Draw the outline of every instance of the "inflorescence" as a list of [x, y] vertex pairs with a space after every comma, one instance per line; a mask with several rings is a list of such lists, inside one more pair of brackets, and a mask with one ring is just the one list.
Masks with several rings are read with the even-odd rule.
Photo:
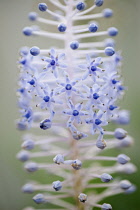
[[[109, 196], [121, 193], [130, 193], [135, 191], [135, 186], [127, 180], [114, 179], [112, 174], [119, 172], [130, 174], [135, 172], [136, 168], [132, 163], [128, 163], [131, 159], [123, 153], [113, 157], [99, 155], [102, 151], [114, 148], [119, 149], [133, 145], [133, 140], [124, 129], [118, 128], [113, 131], [107, 131], [107, 125], [111, 122], [123, 125], [129, 124], [130, 119], [128, 110], [121, 110], [117, 102], [123, 98], [125, 89], [123, 85], [123, 81], [120, 75], [122, 58], [120, 52], [116, 52], [114, 38], [118, 33], [118, 28], [112, 27], [102, 31], [100, 25], [95, 20], [112, 17], [113, 11], [108, 8], [99, 13], [93, 13], [104, 4], [104, 0], [95, 0], [93, 5], [89, 6], [88, 2], [73, 0], [64, 0], [63, 3], [58, 0], [48, 0], [52, 5], [58, 9], [55, 12], [51, 11], [46, 3], [39, 3], [38, 7], [39, 11], [48, 14], [49, 19], [42, 18], [35, 12], [29, 13], [29, 20], [33, 22], [38, 22], [46, 24], [48, 29], [54, 28], [53, 32], [45, 31], [34, 25], [23, 29], [23, 34], [27, 36], [34, 36], [50, 38], [56, 41], [55, 47], [48, 49], [40, 49], [38, 46], [26, 47], [21, 48], [20, 52], [19, 67], [20, 71], [18, 83], [19, 87], [17, 91], [19, 97], [18, 101], [21, 117], [17, 122], [17, 128], [23, 131], [31, 129], [33, 133], [23, 134], [22, 149], [16, 156], [20, 161], [25, 162], [24, 169], [31, 173], [40, 170], [45, 170], [49, 176], [57, 180], [44, 184], [32, 181], [24, 185], [21, 190], [25, 193], [38, 193], [33, 196], [33, 201], [37, 204], [42, 204], [48, 209], [75, 210], [89, 210], [97, 207], [103, 210], [112, 210], [111, 205], [106, 203], [100, 204], [101, 200]], [[102, 163], [106, 161], [112, 161], [106, 166]], [[61, 42], [62, 42], [61, 49], [56, 46]], [[34, 210], [34, 208], [29, 207], [25, 210]], [[43, 157], [43, 163], [37, 160]], [[102, 188], [100, 193], [95, 189]], [[35, 157], [36, 161], [32, 161]]]

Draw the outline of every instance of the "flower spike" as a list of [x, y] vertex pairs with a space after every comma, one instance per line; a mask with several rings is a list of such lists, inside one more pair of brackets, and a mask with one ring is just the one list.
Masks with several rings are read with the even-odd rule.
[[[27, 194], [38, 193], [32, 197], [35, 204], [42, 205], [42, 209], [63, 210], [88, 210], [96, 207], [102, 210], [112, 210], [112, 205], [102, 202], [106, 197], [122, 193], [130, 194], [136, 190], [135, 186], [127, 180], [122, 180], [115, 178], [114, 173], [120, 172], [127, 174], [131, 174], [136, 171], [136, 167], [131, 163], [129, 163], [130, 159], [126, 154], [119, 154], [116, 156], [102, 156], [102, 150], [106, 151], [110, 149], [120, 149], [133, 145], [133, 138], [123, 128], [117, 128], [113, 131], [108, 131], [108, 124], [113, 123], [121, 125], [127, 125], [130, 120], [130, 116], [129, 111], [120, 109], [119, 102], [123, 97], [126, 88], [120, 75], [122, 57], [120, 53], [116, 51], [116, 47], [115, 38], [118, 34], [118, 29], [114, 27], [109, 27], [102, 31], [100, 25], [95, 21], [102, 18], [101, 25], [106, 21], [113, 16], [113, 11], [109, 8], [102, 9], [105, 0], [94, 0], [90, 6], [88, 1], [68, 0], [47, 0], [47, 3], [38, 3], [38, 13], [34, 12], [30, 12], [28, 16], [31, 23], [43, 23], [48, 30], [43, 30], [36, 26], [25, 27], [22, 32], [25, 36], [29, 37], [36, 36], [36, 38], [49, 38], [53, 40], [44, 42], [44, 50], [36, 44], [30, 48], [26, 47], [21, 48], [20, 53], [20, 58], [18, 62], [20, 68], [17, 93], [20, 118], [17, 122], [17, 129], [24, 131], [21, 147], [22, 149], [17, 155], [17, 159], [24, 163], [24, 169], [29, 173], [34, 173], [43, 169], [46, 173], [46, 180], [40, 180], [40, 182], [30, 181], [22, 187], [22, 191]], [[23, 210], [36, 210], [36, 208], [28, 207]], [[104, 161], [110, 161], [110, 165], [104, 165]], [[101, 191], [96, 190], [103, 187]], [[58, 10], [53, 11], [54, 7]], [[53, 47], [46, 47], [50, 45]]]

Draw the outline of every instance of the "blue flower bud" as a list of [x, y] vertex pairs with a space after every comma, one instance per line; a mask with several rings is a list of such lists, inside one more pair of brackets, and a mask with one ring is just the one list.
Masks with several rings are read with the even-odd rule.
[[38, 16], [39, 15], [35, 12], [30, 12], [28, 16], [29, 20], [34, 21], [36, 21]]
[[50, 119], [46, 119], [40, 122], [40, 128], [44, 130], [51, 128], [52, 124], [51, 120]]
[[75, 159], [71, 165], [72, 165], [72, 166], [75, 170], [79, 170], [82, 166], [82, 162], [80, 160], [76, 159], [76, 161]]
[[35, 142], [34, 141], [29, 139], [30, 140], [25, 140], [22, 144], [21, 146], [23, 149], [30, 150], [34, 149], [35, 145]]
[[28, 127], [27, 123], [23, 121], [18, 121], [20, 122], [17, 122], [16, 126], [18, 130], [23, 131], [28, 129]]
[[46, 202], [45, 196], [42, 194], [38, 194], [34, 196], [33, 199], [36, 204], [41, 204]]
[[40, 49], [37, 47], [35, 46], [30, 49], [30, 54], [34, 56], [36, 56], [40, 54]]
[[106, 173], [103, 173], [101, 176], [101, 181], [104, 182], [108, 183], [109, 182], [114, 179], [113, 178], [111, 175], [110, 175]]
[[23, 32], [23, 34], [27, 36], [31, 36], [33, 31], [34, 30], [30, 27], [25, 27], [22, 32]]
[[132, 185], [128, 180], [122, 180], [120, 183], [120, 185], [121, 189], [125, 190], [129, 189]]
[[28, 159], [29, 161], [30, 156], [29, 152], [25, 151], [20, 151], [17, 155], [16, 157], [18, 157], [16, 158], [23, 162], [27, 161]]
[[61, 32], [65, 32], [67, 28], [68, 27], [64, 24], [62, 23], [58, 25], [58, 30]]
[[70, 45], [71, 49], [75, 50], [79, 48], [79, 42], [78, 41], [74, 41], [70, 43]]
[[105, 40], [105, 47], [113, 47], [114, 48], [115, 47], [115, 43], [114, 39], [110, 38], [109, 38]]
[[104, 2], [104, 0], [95, 0], [95, 5], [98, 7], [102, 6]]
[[79, 193], [81, 194], [78, 196], [79, 201], [85, 203], [86, 200], [87, 202], [87, 195], [83, 193]]
[[108, 29], [108, 35], [111, 36], [116, 36], [118, 33], [118, 29], [114, 27], [112, 27]]
[[45, 12], [47, 9], [48, 8], [46, 4], [44, 3], [39, 3], [38, 6], [39, 10], [43, 12]]
[[120, 128], [117, 128], [114, 132], [115, 139], [116, 138], [120, 140], [124, 139], [127, 135], [127, 133], [124, 129]]
[[118, 155], [117, 159], [118, 163], [122, 164], [123, 165], [127, 163], [129, 160], [130, 162], [130, 158], [124, 154], [119, 154], [121, 155]]
[[29, 51], [29, 47], [25, 47], [27, 46], [23, 47], [20, 49], [20, 54], [24, 56], [28, 55]]
[[77, 10], [81, 11], [85, 9], [85, 3], [81, 2], [79, 2], [76, 6]]
[[109, 204], [104, 203], [102, 206], [102, 210], [112, 210], [112, 206]]
[[53, 182], [53, 188], [57, 191], [61, 190], [62, 186], [62, 183], [60, 181], [57, 181]]
[[98, 28], [97, 24], [93, 23], [92, 22], [89, 26], [89, 31], [91, 32], [95, 32], [99, 29]]
[[34, 186], [31, 184], [25, 184], [22, 188], [22, 192], [31, 194], [32, 193], [34, 192]]
[[106, 47], [105, 49], [105, 53], [107, 56], [111, 56], [115, 54], [115, 51], [113, 47]]
[[125, 166], [125, 167], [122, 165], [118, 166], [118, 167], [117, 171], [121, 173], [130, 174], [131, 174], [135, 173], [137, 169], [136, 170], [136, 166], [131, 163], [127, 163]]
[[24, 167], [28, 172], [34, 172], [38, 170], [38, 164], [34, 162], [29, 162], [25, 164]]
[[132, 145], [133, 143], [133, 139], [131, 137], [127, 137], [125, 138], [121, 141], [119, 143], [119, 147], [128, 147]]
[[122, 125], [126, 125], [129, 124], [130, 120], [130, 112], [127, 110], [121, 110], [121, 112], [120, 110], [118, 114], [119, 116], [116, 120], [115, 122]]
[[107, 8], [102, 11], [104, 17], [108, 18], [112, 16], [113, 15], [113, 11], [111, 9]]
[[96, 143], [96, 145], [98, 148], [103, 150], [107, 145], [105, 140], [103, 139], [99, 140], [97, 140]]
[[57, 155], [53, 158], [53, 160], [54, 162], [59, 165], [60, 163], [64, 163], [64, 156], [60, 154], [59, 154]]
[[125, 189], [125, 194], [130, 194], [135, 192], [136, 190], [136, 186], [135, 185], [131, 185], [126, 191]]

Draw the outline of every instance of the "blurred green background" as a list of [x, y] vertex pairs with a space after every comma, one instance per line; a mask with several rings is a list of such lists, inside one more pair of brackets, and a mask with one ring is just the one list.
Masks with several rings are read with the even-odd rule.
[[[43, 48], [48, 45], [44, 38], [42, 40], [38, 38], [27, 38], [22, 35], [22, 28], [30, 24], [27, 18], [27, 14], [31, 11], [37, 11], [37, 3], [42, 1], [26, 0], [0, 0], [0, 21], [1, 25], [0, 29], [0, 54], [1, 66], [0, 70], [1, 72], [0, 81], [1, 103], [0, 101], [1, 109], [0, 108], [1, 113], [0, 118], [1, 122], [0, 131], [0, 204], [0, 210], [19, 210], [28, 205], [32, 205], [31, 196], [22, 194], [20, 190], [21, 186], [29, 179], [29, 175], [23, 170], [22, 165], [15, 157], [17, 152], [20, 150], [20, 139], [21, 133], [16, 131], [14, 122], [18, 117], [18, 113], [16, 105], [16, 81], [18, 76], [18, 72], [16, 62], [18, 58], [18, 51], [21, 46], [27, 45], [31, 46], [36, 45]], [[140, 162], [140, 145], [139, 141], [140, 135], [140, 87], [138, 86], [139, 82], [140, 74], [138, 66], [139, 62], [139, 47], [140, 27], [139, 23], [140, 17], [140, 0], [106, 0], [104, 7], [109, 7], [113, 9], [115, 14], [113, 18], [109, 22], [110, 25], [119, 28], [119, 36], [117, 37], [118, 45], [118, 49], [122, 50], [124, 59], [123, 64], [123, 76], [125, 80], [125, 85], [128, 86], [128, 90], [122, 103], [122, 107], [131, 110], [131, 124], [126, 128], [130, 134], [135, 138], [135, 145], [131, 148], [123, 151], [131, 157], [132, 162], [136, 164], [139, 169]], [[106, 202], [111, 202], [114, 210], [139, 210], [140, 208], [139, 189], [133, 195], [120, 195], [107, 199]], [[138, 172], [129, 176], [130, 181], [136, 184], [138, 188], [140, 188], [140, 183], [139, 179], [140, 173]]]

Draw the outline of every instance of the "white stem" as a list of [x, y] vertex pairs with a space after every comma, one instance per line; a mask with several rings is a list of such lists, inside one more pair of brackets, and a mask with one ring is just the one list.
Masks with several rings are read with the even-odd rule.
[[104, 53], [104, 50], [77, 50], [78, 55], [81, 54], [79, 55], [84, 54], [97, 53]]
[[59, 24], [59, 22], [57, 21], [48, 20], [40, 17], [38, 17], [37, 20], [39, 22], [47, 24], [52, 25], [58, 26]]
[[46, 31], [33, 31], [33, 33], [32, 31], [33, 35], [37, 35], [51, 38], [60, 40], [64, 40], [65, 38], [66, 37], [62, 34], [55, 33], [51, 33]]
[[81, 33], [89, 31], [89, 29], [87, 28], [83, 29], [81, 29], [73, 31], [74, 34]]
[[106, 31], [101, 31], [103, 32], [89, 33], [81, 34], [79, 35], [75, 35], [75, 39], [79, 39], [84, 38], [94, 37], [101, 36], [108, 35], [108, 32]]
[[64, 16], [58, 14], [47, 9], [46, 12], [53, 16], [58, 18], [62, 21], [66, 20], [65, 19]]
[[91, 6], [89, 9], [88, 9], [82, 12], [81, 12], [78, 14], [76, 15], [79, 16], [84, 15], [88, 13], [96, 8], [96, 5]]
[[80, 43], [79, 48], [87, 48], [100, 47], [104, 47], [105, 46], [104, 42], [89, 42], [85, 43]]
[[65, 11], [66, 9], [66, 7], [58, 1], [56, 0], [49, 0], [52, 4]]
[[73, 19], [74, 21], [79, 20], [84, 20], [93, 19], [102, 18], [103, 16], [103, 14], [101, 13], [92, 15], [79, 16], [75, 16]]
[[118, 159], [116, 157], [112, 157], [102, 156], [97, 156], [95, 157], [87, 159], [90, 160], [101, 160], [112, 161], [116, 161]]

